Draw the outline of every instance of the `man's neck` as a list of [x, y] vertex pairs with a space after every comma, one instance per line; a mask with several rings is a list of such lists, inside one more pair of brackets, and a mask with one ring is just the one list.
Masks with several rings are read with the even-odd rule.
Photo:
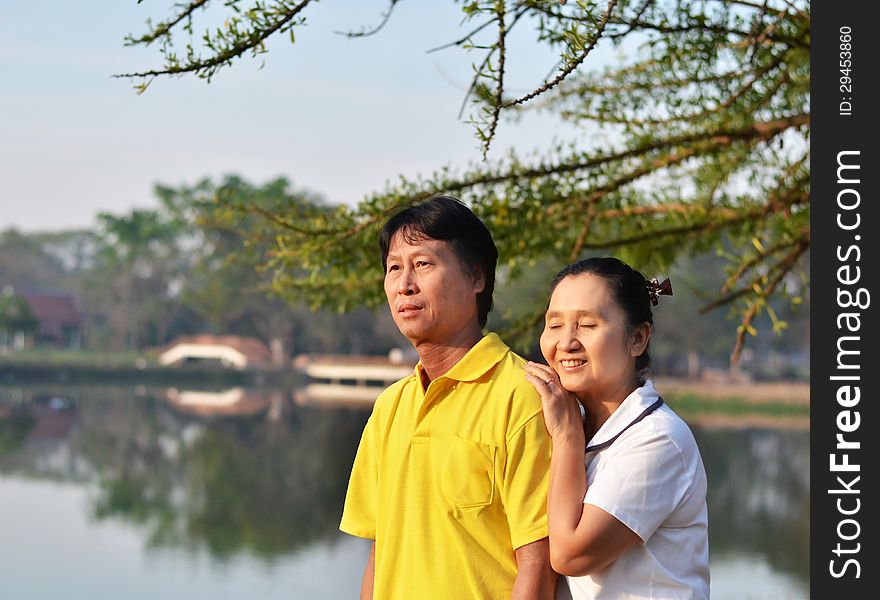
[[425, 388], [430, 382], [448, 372], [483, 337], [479, 325], [462, 330], [452, 339], [442, 344], [427, 342], [413, 342], [420, 357], [424, 373], [427, 377], [427, 381], [422, 382]]

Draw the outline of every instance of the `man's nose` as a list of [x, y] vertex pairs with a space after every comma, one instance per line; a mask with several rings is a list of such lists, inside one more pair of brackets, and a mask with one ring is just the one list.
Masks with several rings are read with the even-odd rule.
[[418, 292], [413, 270], [409, 269], [404, 269], [398, 279], [397, 292], [401, 295], [412, 295]]

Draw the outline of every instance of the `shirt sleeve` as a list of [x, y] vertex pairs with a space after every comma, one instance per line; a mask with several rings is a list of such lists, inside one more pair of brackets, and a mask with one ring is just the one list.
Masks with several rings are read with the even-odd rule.
[[551, 451], [551, 441], [543, 421], [542, 412], [537, 412], [513, 433], [507, 442], [507, 456], [502, 487], [502, 497], [508, 519], [512, 545], [514, 549], [544, 538], [548, 536], [547, 515], [546, 511]]
[[614, 453], [588, 486], [584, 503], [595, 505], [615, 517], [640, 537], [644, 543], [672, 513], [681, 502], [691, 485], [681, 450], [669, 436], [661, 433], [654, 433], [640, 438], [634, 443], [622, 444], [617, 448], [610, 448]]
[[375, 412], [368, 420], [363, 432], [352, 468], [339, 530], [351, 535], [375, 540], [378, 497], [378, 455], [379, 451]]

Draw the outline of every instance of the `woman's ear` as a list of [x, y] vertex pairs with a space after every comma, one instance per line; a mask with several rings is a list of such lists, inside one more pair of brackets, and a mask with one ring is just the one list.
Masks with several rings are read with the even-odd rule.
[[640, 356], [646, 350], [652, 334], [652, 324], [645, 322], [635, 327], [632, 335], [630, 349], [631, 356], [636, 357]]

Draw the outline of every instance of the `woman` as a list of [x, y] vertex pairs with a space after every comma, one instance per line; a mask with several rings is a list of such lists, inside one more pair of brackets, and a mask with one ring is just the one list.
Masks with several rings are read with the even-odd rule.
[[649, 363], [648, 347], [653, 325], [651, 306], [660, 294], [672, 294], [667, 280], [662, 287], [615, 258], [589, 258], [565, 268], [553, 280], [540, 346], [548, 365], [527, 362], [526, 377], [541, 395], [546, 426], [553, 442], [548, 508], [551, 565], [566, 577], [558, 596], [577, 599], [670, 598], [709, 598], [706, 477], [699, 451], [689, 428], [662, 400], [651, 382], [639, 376]]

